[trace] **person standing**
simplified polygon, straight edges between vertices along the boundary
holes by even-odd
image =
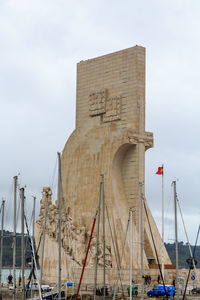
[[[19,276],[19,280],[18,283],[19,281],[19,286],[21,286],[21,276]]]
[[[13,278],[12,274],[9,274],[7,280],[8,278],[8,284],[12,284],[12,280]]]
[[[160,274],[159,276],[158,274],[157,279],[158,284],[160,284]]]

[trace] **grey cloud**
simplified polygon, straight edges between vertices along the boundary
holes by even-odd
[[[155,176],[156,169],[160,164],[165,163],[165,193],[167,202],[171,192],[171,181],[175,178],[179,178],[177,185],[178,194],[183,202],[183,209],[187,225],[191,232],[195,232],[198,223],[199,189],[199,131],[200,125],[199,116],[200,104],[199,75],[200,63],[199,58],[200,46],[199,29],[200,25],[199,14],[200,5],[199,1],[180,0],[163,2],[157,0],[136,2],[128,0],[125,5],[120,1],[94,1],[90,0],[73,2],[65,1],[17,1],[12,0],[0,2],[0,99],[1,107],[0,130],[1,145],[0,152],[0,164],[2,172],[0,183],[0,195],[9,198],[9,189],[13,176],[21,171],[23,184],[27,184],[27,198],[36,193],[39,208],[42,186],[50,184],[54,167],[57,151],[61,151],[75,124],[76,62],[138,44],[147,47],[146,107],[146,130],[154,132],[155,146],[146,153],[146,195],[153,214],[159,223],[161,205],[160,201],[161,185],[160,178]]]

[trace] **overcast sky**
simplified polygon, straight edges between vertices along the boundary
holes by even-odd
[[[6,223],[10,219],[12,204],[13,176],[20,173],[20,186],[26,185],[26,193],[29,211],[32,206],[32,195],[37,195],[38,209],[43,185],[51,185],[55,193],[56,185],[56,176],[55,172],[57,151],[62,151],[66,141],[75,126],[75,117],[76,63],[82,60],[95,57],[137,45],[146,46],[146,130],[154,133],[154,148],[146,152],[146,196],[159,228],[161,224],[161,176],[155,175],[158,166],[164,163],[165,169],[166,232],[165,237],[166,242],[173,242],[173,195],[171,185],[172,180],[177,179],[177,192],[190,240],[194,243],[200,219],[199,191],[200,183],[200,142],[199,138],[200,120],[200,85],[199,81],[200,63],[200,0],[142,0],[138,1],[134,0],[121,1],[117,0],[76,0],[72,1],[62,0],[0,0],[0,100],[1,104],[0,129],[1,146],[0,151],[0,197],[6,198]],[[185,240],[183,227],[179,218],[179,240]]]

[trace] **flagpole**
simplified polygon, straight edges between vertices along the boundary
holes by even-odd
[[[162,165],[162,270],[163,280],[164,278],[164,165]]]

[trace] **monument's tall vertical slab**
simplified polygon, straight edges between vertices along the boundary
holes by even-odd
[[[69,206],[72,218],[77,224],[82,224],[88,228],[97,206],[98,190],[100,179],[100,174],[104,174],[105,180],[105,197],[118,237],[118,248],[121,249],[129,208],[133,206],[134,216],[134,223],[135,253],[138,258],[139,241],[139,182],[142,182],[144,188],[145,170],[145,150],[153,146],[153,134],[145,131],[145,48],[138,46],[96,58],[80,62],[77,67],[77,89],[76,112],[76,128],[66,144],[62,157],[62,172],[66,205]],[[148,263],[148,257],[154,260],[154,251],[149,237],[148,230],[145,229],[146,248],[146,267]],[[139,263],[138,259],[133,263],[136,267]],[[159,235],[155,226],[158,237]]]
[[[138,46],[78,63],[77,70],[76,128],[68,140],[63,150],[61,163],[63,190],[63,233],[62,244],[68,261],[74,261],[78,266],[82,266],[86,246],[92,221],[98,204],[98,192],[100,180],[100,174],[104,174],[105,190],[105,199],[112,226],[115,246],[118,256],[121,256],[130,207],[133,207],[133,217],[134,221],[133,228],[133,268],[140,268],[139,213],[139,182],[143,182],[143,193],[145,189],[145,151],[153,145],[153,134],[145,131],[145,48]],[[154,251],[146,219],[144,217],[144,266],[148,269],[150,264],[156,264]],[[109,231],[108,220],[106,220],[106,263],[108,268],[116,267],[116,263],[113,246]],[[160,254],[162,242],[149,208],[148,210],[152,228]],[[96,241],[94,236],[92,243],[87,266],[92,268],[94,266]],[[122,265],[129,270],[129,244],[127,240],[124,258]],[[102,266],[102,242],[100,239],[98,264]],[[170,263],[169,257],[165,251],[165,263]],[[55,235],[50,233],[51,238],[57,239]]]

